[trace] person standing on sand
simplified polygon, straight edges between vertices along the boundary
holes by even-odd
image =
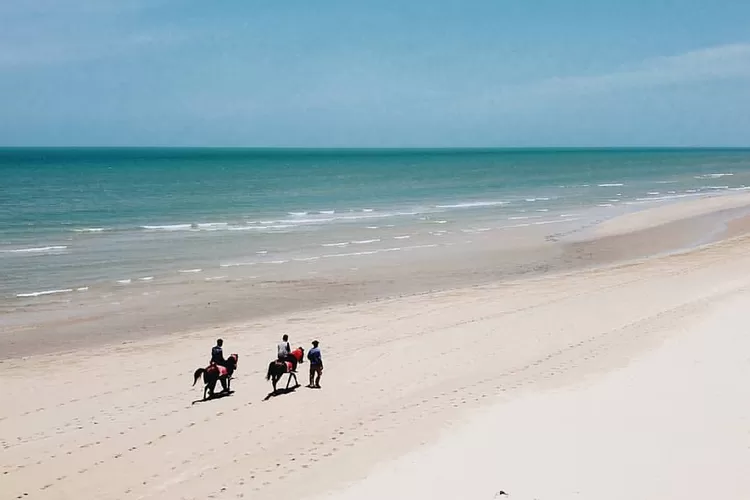
[[[211,353],[211,363],[222,366],[226,366],[226,361],[223,355],[223,339],[219,338],[216,342],[216,346],[213,347]]]
[[[313,346],[308,353],[308,359],[310,363],[309,385],[306,387],[313,388],[321,388],[320,381],[323,369],[322,357],[318,341],[314,340],[312,343]],[[317,380],[313,380],[317,374]]]

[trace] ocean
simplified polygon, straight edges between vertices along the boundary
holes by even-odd
[[[52,295],[86,293],[141,284],[221,280],[240,268],[265,268],[265,277],[288,265],[314,266],[317,261],[337,259],[344,265],[366,265],[368,256],[442,246],[451,236],[526,227],[580,224],[654,204],[745,189],[750,185],[750,150],[733,149],[457,150],[109,149],[0,149],[0,299],[31,302]]]

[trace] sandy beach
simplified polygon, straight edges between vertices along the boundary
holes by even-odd
[[[748,341],[742,327],[750,298],[750,241],[746,215],[750,197],[738,195],[674,204],[614,219],[561,246],[539,249],[541,268],[498,281],[483,275],[490,259],[486,254],[462,268],[443,271],[454,281],[418,281],[422,289],[384,285],[363,291],[340,290],[341,299],[321,304],[301,301],[273,314],[165,335],[143,334],[86,344],[87,335],[58,338],[49,347],[35,334],[31,343],[18,341],[19,330],[4,333],[0,374],[5,383],[0,420],[0,491],[5,499],[276,498],[281,494],[305,498],[494,498],[501,490],[518,499],[693,498],[744,499],[750,497],[748,432],[750,419]],[[320,339],[325,366],[321,391],[304,388],[264,400],[271,386],[263,377],[282,332],[307,350],[312,339]],[[191,386],[193,370],[205,365],[215,338],[225,338],[225,353],[240,354],[232,396],[198,403],[202,390]],[[63,332],[71,325],[56,316]],[[299,382],[306,383],[303,364]]]

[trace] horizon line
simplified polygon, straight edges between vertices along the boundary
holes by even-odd
[[[623,151],[632,150],[749,150],[750,145],[740,146],[671,146],[667,145],[659,146],[403,146],[347,146],[343,147],[335,146],[184,146],[169,145],[125,146],[120,145],[84,146],[73,145],[63,146],[37,145],[20,145],[6,146],[0,145],[0,151],[5,150],[112,150],[239,150],[252,151],[527,151],[534,150],[563,151],[619,150]]]

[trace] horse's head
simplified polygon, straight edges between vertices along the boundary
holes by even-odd
[[[230,355],[227,359],[227,364],[232,366],[234,370],[235,369],[236,369],[238,362],[238,354],[235,353]]]

